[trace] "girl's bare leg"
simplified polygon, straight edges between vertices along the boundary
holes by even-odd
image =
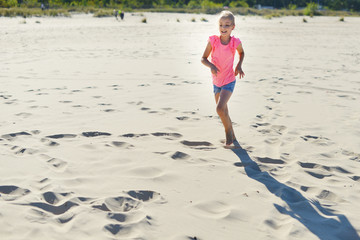
[[[217,104],[217,108],[216,109],[219,116],[224,126],[226,135],[226,145],[231,145],[235,140],[235,135],[233,129],[231,120],[228,111],[227,103],[229,100],[232,94],[230,91],[225,90],[221,90],[221,92],[216,94],[215,96],[215,100]]]

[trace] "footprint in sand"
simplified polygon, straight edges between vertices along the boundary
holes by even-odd
[[[41,191],[45,189],[50,186],[51,182],[52,181],[48,178],[44,178],[38,181],[34,182],[32,186],[38,190]]]
[[[74,105],[71,107],[76,108],[89,108],[89,107],[81,105]]]
[[[113,213],[109,212],[106,217],[108,220],[113,222],[116,223],[111,225],[120,225],[119,226],[123,224],[128,225],[135,225],[143,223],[150,223],[151,217],[140,211],[131,211],[133,212],[121,213]],[[106,229],[106,226],[110,226],[110,225],[106,225],[105,227]],[[117,234],[117,233],[118,232],[114,233]]]
[[[338,166],[337,167],[333,167],[323,166],[321,167],[327,171],[331,172],[335,172],[343,174],[352,174],[352,172],[348,171],[347,170],[343,168]]]
[[[161,110],[163,110],[167,112],[175,112],[173,113],[177,112],[178,112],[178,111],[174,109],[169,107],[164,107],[166,108],[161,108]]]
[[[267,100],[272,102],[275,103],[279,103],[281,102],[277,100],[273,97],[269,98]]]
[[[4,138],[10,141],[14,138],[21,136],[31,136],[31,134],[23,131],[23,132],[12,133],[8,134],[2,135],[2,138]]]
[[[360,162],[360,154],[358,153],[357,153],[350,151],[346,150],[342,150],[342,154],[349,157],[349,159],[355,161]]]
[[[54,215],[61,215],[67,212],[72,208],[78,206],[79,206],[79,204],[72,201],[67,201],[61,205],[57,206],[55,206],[51,204],[40,202],[34,202],[27,204],[19,204],[22,205],[26,205],[35,207],[40,209],[43,211],[50,213]]]
[[[354,176],[349,178],[353,179],[352,180],[356,181],[360,181],[360,176]]]
[[[222,202],[218,201],[204,201],[206,202],[197,203],[190,207],[190,213],[198,217],[214,219],[222,219],[228,217],[231,213],[232,212],[230,206]]]
[[[19,100],[15,99],[12,99],[12,100],[5,102],[5,104],[10,105],[12,104],[17,105],[17,101]]]
[[[144,202],[152,200],[155,200],[159,198],[160,196],[160,194],[156,192],[152,191],[137,191],[131,190],[133,191],[128,191],[127,194],[132,197],[136,199]]]
[[[12,95],[0,95],[0,98],[2,98],[6,100],[12,97]]]
[[[38,152],[38,150],[30,148],[26,148],[19,146],[9,144],[5,144],[3,145],[9,147],[12,152],[16,155],[20,156],[26,154],[32,155]]]
[[[50,158],[52,159],[47,160],[48,165],[51,169],[56,171],[58,172],[62,172],[66,169],[67,163],[67,162],[60,159],[54,158]]]
[[[355,100],[357,99],[349,95],[337,95],[337,97],[350,100]]]
[[[276,138],[267,138],[264,142],[270,145],[273,145],[280,144],[280,139]]]
[[[69,222],[74,219],[75,215],[71,213],[66,213],[57,218],[57,221],[61,224],[65,224]]]
[[[81,197],[77,197],[69,199],[75,193],[66,192],[68,193],[58,193],[49,191],[51,192],[46,192],[41,195],[40,199],[43,202],[32,202],[28,204],[20,204],[18,205],[29,206],[35,207],[32,210],[33,216],[29,217],[30,220],[37,221],[45,221],[49,221],[45,218],[52,218],[56,216],[55,220],[61,224],[65,224],[71,221],[76,215],[70,210],[78,206],[82,206],[84,207],[89,205],[93,199]]]
[[[317,178],[318,179],[322,179],[324,178],[333,176],[334,175],[330,174],[317,173],[309,171],[304,171],[313,177]]]
[[[90,137],[105,136],[111,136],[111,134],[106,132],[99,132],[95,131],[97,132],[83,132],[82,135],[86,137]]]
[[[145,102],[139,101],[137,102],[128,102],[128,104],[133,105],[137,105],[138,106],[143,104]]]
[[[120,135],[120,137],[133,138],[137,138],[147,136],[149,136],[149,134],[141,134],[127,133],[129,134]]]
[[[104,106],[111,106],[113,104],[100,103],[97,105]]]
[[[105,217],[110,221],[114,222],[104,226],[104,230],[112,235],[120,236],[125,234],[128,238],[130,235],[135,238],[137,237],[133,227],[140,224],[145,224],[148,226],[152,225],[151,222],[152,218],[144,213],[142,209],[144,205],[143,203],[160,199],[160,194],[156,192],[144,190],[136,191],[135,189],[130,191],[126,192],[127,196],[110,197],[102,201],[92,201],[98,203],[92,206],[92,208],[100,210],[107,213]]]
[[[158,137],[164,137],[169,140],[174,140],[182,137],[182,135],[178,133],[169,133],[161,132],[157,132],[155,133],[151,133],[151,135]]]
[[[177,160],[186,160],[190,158],[190,155],[187,154],[179,151],[175,152],[171,157],[172,159]]]
[[[272,125],[269,123],[255,123],[255,125],[251,125],[256,128],[260,127],[264,127]]]
[[[15,146],[11,149],[14,150],[15,150],[15,154],[18,155],[22,155],[27,154],[32,155],[36,153],[37,152],[39,151],[34,149],[28,148],[24,148],[17,146]]]
[[[298,162],[299,164],[302,168],[311,169],[318,168],[319,166],[318,164],[312,163],[308,163]]]
[[[55,205],[59,203],[65,201],[63,200],[69,199],[69,197],[73,194],[71,193],[62,193],[50,192],[46,192],[42,194],[42,199],[46,201],[49,204]]]
[[[300,94],[304,94],[308,95],[313,94],[312,92],[308,91],[297,91],[296,93]]]
[[[316,197],[323,200],[328,200],[333,202],[337,202],[341,201],[340,197],[338,196],[334,193],[328,190],[322,190]]]
[[[277,133],[281,135],[282,135],[285,130],[286,130],[286,126],[280,125],[272,125],[271,128],[273,130]]]
[[[105,226],[104,225],[104,230],[105,230],[113,235],[118,237],[123,236],[125,237],[125,235],[127,239],[131,238],[132,239],[138,239],[136,232],[133,227],[119,224],[109,224]],[[139,239],[141,239],[140,237]]]
[[[17,186],[11,185],[2,185],[4,186],[0,186],[0,199],[2,199],[6,201],[13,201],[18,199],[30,193],[30,190],[21,188]]]
[[[22,112],[14,115],[25,118],[27,118],[33,115],[30,113]]]
[[[177,117],[175,118],[181,121],[189,120],[190,118],[186,116],[179,116],[181,117]]]
[[[186,146],[190,147],[194,149],[203,150],[213,150],[217,148],[213,147],[212,148],[213,144],[212,143],[205,141],[189,141],[185,140],[180,142]]]
[[[102,110],[100,111],[107,112],[113,112],[117,110],[113,109],[104,109],[106,110]]]
[[[286,163],[282,160],[278,159],[267,158],[269,157],[262,158],[258,157],[259,158],[256,158],[259,162],[267,164],[277,164],[281,165]]]
[[[135,146],[126,142],[114,141],[113,140],[112,145],[116,147],[121,148],[129,149],[134,147]]]
[[[54,147],[55,146],[59,146],[60,144],[54,141],[52,141],[46,138],[41,138],[43,139],[39,140],[48,146]]]
[[[149,84],[139,84],[138,87],[148,87],[152,85]]]
[[[177,120],[184,121],[190,120],[194,121],[198,121],[201,119],[197,117],[192,117],[186,116],[189,115],[193,115],[193,116],[197,114],[196,112],[192,111],[186,111],[184,112],[183,113],[183,114],[187,114],[184,116],[180,116],[176,117]]]
[[[261,114],[257,114],[259,115],[256,115],[256,119],[263,120],[266,118],[265,115]]]
[[[281,228],[281,226],[277,223],[278,222],[273,220],[273,219],[268,219],[264,221],[264,224],[269,227],[275,230],[277,230]]]
[[[325,166],[314,163],[310,163],[298,162],[301,167],[305,169],[319,169],[324,170],[328,172],[336,172],[342,174],[351,174],[353,173],[343,168],[338,166],[334,167]]]
[[[94,205],[91,207],[93,208],[101,210],[107,212],[121,213],[125,213],[136,210],[142,207],[142,203],[136,199],[134,199],[130,197],[119,196],[119,197],[110,198],[106,198],[102,204],[100,201],[100,204]]]
[[[82,90],[75,89],[75,90],[70,91],[73,93],[83,92],[82,91]]]
[[[54,135],[47,136],[45,137],[55,139],[70,138],[74,138],[78,135],[74,134],[56,134]]]
[[[313,143],[320,146],[329,146],[334,144],[331,140],[325,137],[308,135],[304,135],[306,136],[301,136],[301,138],[305,141]]]

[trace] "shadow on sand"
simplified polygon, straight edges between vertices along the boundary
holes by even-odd
[[[360,240],[360,238],[357,232],[346,217],[341,214],[337,214],[332,210],[324,207],[316,200],[310,200],[306,198],[298,191],[284,184],[279,182],[271,176],[270,176],[268,172],[262,172],[256,162],[251,159],[246,151],[242,148],[238,142],[235,143],[236,148],[231,150],[240,158],[241,163],[235,163],[235,166],[244,167],[246,174],[251,178],[265,185],[266,188],[272,193],[281,199],[287,204],[288,208],[283,207],[274,203],[275,208],[281,213],[292,217],[301,223],[321,240]],[[321,216],[318,212],[321,212]]]

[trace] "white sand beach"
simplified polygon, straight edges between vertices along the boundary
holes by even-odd
[[[342,22],[336,17],[304,17],[287,17],[268,19],[260,17],[236,16],[236,27],[233,33],[242,40],[246,55],[243,66],[246,77],[238,80],[228,107],[240,147],[232,150],[223,148],[224,130],[215,110],[210,71],[199,62],[209,36],[217,33],[217,17],[210,15],[155,13],[131,14],[126,12],[124,21],[81,14],[65,18],[0,18],[0,240],[37,239],[71,240],[94,239],[191,240],[272,240],[311,239],[332,240],[360,240],[360,27],[360,18],[347,18]]]

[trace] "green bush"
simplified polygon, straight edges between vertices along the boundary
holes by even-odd
[[[36,0],[24,0],[20,5],[21,7],[36,8],[40,8],[41,3]]]
[[[198,0],[190,0],[188,4],[187,5],[188,8],[191,9],[195,9],[200,8],[200,1]]]
[[[241,7],[248,8],[249,6],[247,2],[243,1],[234,1],[230,3],[229,6],[229,7],[234,8]]]
[[[93,16],[96,17],[106,17],[113,16],[113,10],[109,9],[102,9],[98,10],[97,12],[95,12]]]
[[[297,6],[298,5],[293,4],[289,4],[288,7],[288,9],[292,10],[296,10]]]
[[[11,7],[17,7],[18,5],[18,1],[16,0],[8,0],[7,3],[8,6]]]
[[[319,12],[317,11],[318,9],[318,5],[316,3],[310,2],[312,3],[308,3],[306,8],[304,10],[304,15],[310,16],[319,15]]]
[[[0,8],[4,8],[8,6],[7,5],[6,0],[0,0]]]
[[[201,3],[202,10],[203,9],[208,9],[221,8],[223,7],[221,3],[215,3],[209,0],[202,0]]]

